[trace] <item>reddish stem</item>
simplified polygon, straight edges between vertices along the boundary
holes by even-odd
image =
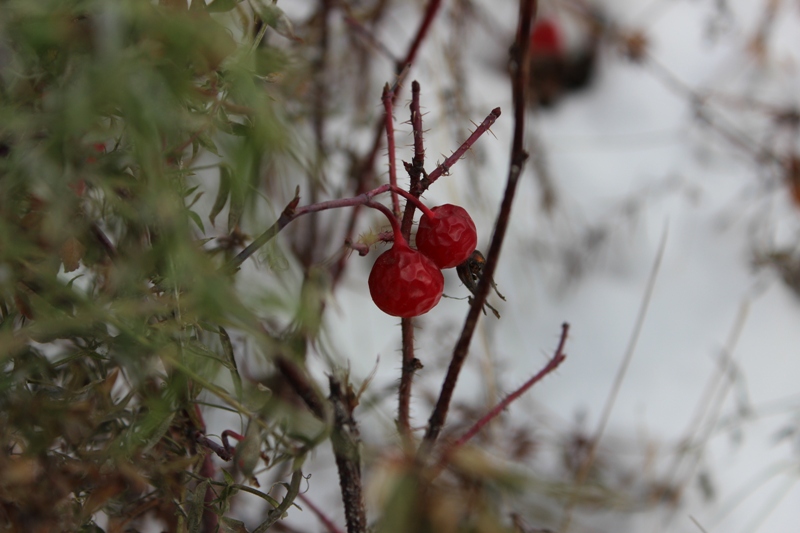
[[[330,533],[343,533],[325,513],[302,493],[298,493],[298,497],[319,519]]]
[[[350,14],[350,8],[346,4],[341,6],[345,9],[344,22],[350,26],[377,50],[389,59],[396,64],[399,62],[395,55],[391,52],[387,46],[383,43],[368,29],[356,18]]]
[[[385,126],[387,141],[387,146],[389,170],[389,183],[392,188],[392,204],[395,217],[399,219],[401,215],[398,197],[396,191],[397,185],[396,162],[395,144],[393,124],[393,98],[394,92],[387,83],[384,88],[382,99],[385,111]]]
[[[269,241],[291,222],[300,216],[310,213],[335,208],[361,205],[380,189],[384,192],[389,189],[389,184],[355,197],[321,202],[298,208],[299,196],[295,197],[284,209],[279,218],[273,225],[260,235],[228,263],[227,268],[229,272],[235,272],[243,262]]]
[[[433,20],[441,5],[441,0],[432,0],[428,3],[424,17],[412,42],[404,60],[396,65],[396,73],[400,73],[408,66],[412,64],[415,58],[421,44],[427,34]]]
[[[410,45],[404,60],[396,64],[396,73],[399,77],[414,60],[422,42],[427,35],[433,19],[441,6],[441,0],[431,0],[427,5],[425,14],[421,22],[414,39]],[[381,134],[384,129],[379,122],[372,148],[363,161],[358,174],[358,184],[355,192],[361,192],[365,187],[367,180],[373,169],[374,164],[380,145]],[[335,285],[343,274],[345,266],[344,257],[341,257],[333,269],[333,284]],[[355,208],[352,213],[347,230],[346,237],[351,239],[355,229],[359,209]],[[397,99],[400,91],[394,90],[393,95],[393,104]]]
[[[243,441],[245,437],[238,433],[231,430],[224,430],[221,435],[221,439],[223,443],[224,448],[228,453],[233,454],[234,448],[230,446],[228,439],[229,437],[241,442]]]
[[[463,445],[474,436],[493,419],[496,417],[514,401],[547,375],[553,371],[565,360],[566,356],[563,351],[568,336],[569,328],[569,323],[563,323],[561,337],[557,348],[553,356],[548,362],[546,366],[530,379],[500,402],[478,421],[463,435],[451,445],[450,453],[459,447]]]
[[[410,436],[411,432],[410,415],[410,407],[411,393],[415,372],[422,368],[422,363],[414,356],[414,323],[412,318],[401,318],[402,359],[401,374],[398,390],[398,425],[400,432],[403,436]],[[420,84],[415,79],[412,83],[412,98],[410,108],[414,142],[414,157],[411,164],[405,164],[410,180],[410,190],[414,190],[417,186],[424,171],[424,151],[422,121],[420,106]],[[415,203],[410,201],[406,203],[401,227],[403,236],[408,240],[410,236],[415,208]],[[418,195],[411,195],[416,198]]]
[[[394,246],[401,247],[409,247],[408,243],[402,235],[399,220],[389,208],[379,203],[371,201],[367,201],[362,205],[381,211],[387,218],[391,224],[394,235]]]
[[[394,186],[391,189],[393,193],[396,193],[401,195],[413,204],[422,211],[424,215],[434,219],[435,215],[432,210],[425,205],[418,197],[398,187]],[[407,237],[405,233],[403,237]]]
[[[426,177],[422,179],[412,191],[416,196],[420,195],[434,182],[442,175],[447,173],[450,169],[471,147],[483,133],[490,129],[490,128],[501,114],[501,109],[498,107],[491,111],[489,115],[484,120],[461,146],[457,150],[435,169]]]
[[[211,440],[199,431],[195,432],[195,440],[198,444],[207,448],[212,451],[225,461],[230,461],[233,456],[230,447],[218,444]]]

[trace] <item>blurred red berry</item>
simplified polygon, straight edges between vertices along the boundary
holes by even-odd
[[[560,56],[563,52],[563,45],[560,30],[556,24],[550,19],[543,18],[537,21],[532,31],[530,44],[532,56]]]
[[[431,259],[440,269],[453,268],[467,260],[475,249],[477,245],[477,233],[476,226],[467,212],[462,207],[450,204],[443,205],[432,208],[433,218],[426,214],[421,217],[416,236],[416,243],[417,249]]]

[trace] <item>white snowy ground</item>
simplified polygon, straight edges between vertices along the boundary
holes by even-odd
[[[719,93],[747,96],[782,107],[798,105],[799,7],[782,2],[764,62],[758,63],[745,47],[759,22],[766,1],[744,0],[727,3],[731,14],[720,19],[714,12],[725,1],[607,1],[612,18],[624,27],[644,29],[650,41],[650,61],[637,65],[605,46],[594,86],[561,102],[557,108],[529,116],[529,128],[542,142],[542,151],[529,146],[535,157],[545,157],[559,200],[550,217],[539,209],[539,190],[530,165],[521,183],[496,280],[508,301],[491,300],[504,316],[482,318],[467,367],[456,393],[457,399],[479,407],[493,402],[486,387],[488,360],[501,394],[510,391],[540,369],[555,348],[562,321],[571,324],[566,363],[508,410],[512,419],[529,422],[545,440],[574,426],[581,412],[585,431],[594,433],[629,344],[661,240],[665,238],[664,254],[638,341],[606,429],[601,451],[644,473],[648,469],[687,487],[686,498],[678,509],[579,519],[572,531],[693,532],[798,532],[800,436],[788,434],[798,426],[800,407],[800,301],[770,269],[753,270],[752,251],[797,243],[800,209],[791,204],[779,176],[764,171],[748,153],[696,119],[687,96],[665,81],[664,70],[698,94]],[[448,201],[468,206],[480,229],[480,247],[486,250],[506,179],[512,123],[508,83],[491,62],[504,57],[506,45],[478,30],[464,55],[471,117],[477,123],[496,105],[505,112],[477,148],[425,196],[430,205]],[[369,300],[365,280],[371,262],[354,257],[327,319],[336,352],[348,355],[356,381],[367,376],[380,355],[375,387],[390,386],[398,376],[399,321],[378,312]],[[449,23],[441,13],[411,77],[421,81],[429,161],[456,148],[450,116],[444,116],[440,92],[451,85],[439,52]],[[467,310],[465,301],[447,299],[419,322],[418,351],[425,364],[418,385],[436,391]],[[706,472],[716,492],[712,501],[704,501],[688,460],[671,479],[673,453],[701,408],[708,407],[712,416],[688,436],[708,439],[695,473]],[[722,108],[712,98],[710,108],[737,132],[762,143],[769,128],[768,120],[744,107]],[[315,473],[307,496],[328,509],[340,508],[333,470]],[[497,27],[514,28],[516,2],[481,0]],[[409,7],[408,16],[386,21],[387,34],[403,44],[419,18],[417,7]],[[378,442],[392,433],[390,409],[379,426],[362,425],[365,442]],[[310,531],[322,530],[310,512],[291,513],[288,520]],[[447,295],[467,295],[453,273],[447,273]],[[720,408],[704,396],[711,383],[726,394]],[[423,427],[429,414],[427,403],[414,403],[415,421]],[[706,33],[712,20],[725,22],[716,41]],[[409,126],[398,126],[398,145],[410,145]],[[563,7],[543,2],[543,12],[564,17]],[[471,193],[469,172],[479,176],[480,194]],[[585,243],[590,236],[602,236],[591,251]],[[548,467],[535,457],[529,471]],[[772,145],[792,147],[784,136]],[[315,464],[330,463],[323,450]],[[398,108],[396,116],[403,121],[408,108]],[[648,452],[655,453],[652,465],[643,459]],[[376,83],[376,109],[381,85]]]

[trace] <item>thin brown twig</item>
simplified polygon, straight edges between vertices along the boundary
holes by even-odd
[[[448,445],[442,454],[430,479],[437,477],[445,467],[455,452],[484,428],[488,423],[494,419],[513,402],[519,398],[533,386],[549,374],[556,370],[565,359],[564,349],[569,330],[569,324],[564,322],[559,343],[552,357],[542,369],[517,389],[506,397],[476,422],[460,438]]]
[[[428,426],[418,453],[424,456],[430,452],[444,425],[454,390],[462,367],[468,354],[469,346],[489,290],[509,222],[511,209],[520,175],[528,155],[523,148],[525,127],[525,107],[528,76],[529,46],[531,28],[537,5],[536,0],[520,0],[519,19],[516,40],[511,50],[510,67],[515,120],[509,171],[506,188],[483,272],[459,339],[455,346],[448,371],[442,386],[439,398],[429,420]]]
[[[326,409],[322,399],[319,396],[315,387],[311,385],[302,370],[294,363],[284,356],[279,355],[275,359],[275,364],[278,369],[292,388],[304,402],[314,415],[321,420],[326,420]]]
[[[741,303],[732,328],[724,345],[719,362],[721,368],[710,377],[701,398],[697,405],[697,409],[680,442],[680,452],[675,455],[667,471],[668,475],[663,487],[676,487],[679,493],[683,493],[690,482],[694,479],[714,430],[718,428],[719,415],[728,393],[736,378],[732,375],[736,364],[734,354],[747,320],[750,308],[750,301],[746,300]],[[664,498],[666,488],[653,495],[659,499]],[[673,519],[671,515],[662,526],[663,530]]]
[[[410,107],[412,128],[414,143],[414,155],[412,163],[411,178],[412,182],[419,179],[424,167],[424,158],[425,154],[422,124],[422,117],[420,105],[420,92],[421,88],[419,83],[415,79],[412,83],[412,98]]]
[[[349,6],[343,5],[345,12],[344,21],[369,43],[374,48],[395,64],[400,63],[396,56],[392,53],[386,45],[382,42],[367,28],[355,17],[350,12]]]
[[[569,329],[569,324],[565,322],[562,326],[562,332],[558,346],[553,356],[548,362],[545,367],[532,377],[516,390],[507,396],[480,419],[466,432],[449,447],[449,453],[462,446],[472,438],[492,420],[495,418],[513,402],[519,398],[535,384],[540,381],[547,375],[555,370],[567,358],[563,352],[568,335]]]
[[[333,410],[333,425],[330,436],[338,472],[348,533],[364,533],[366,529],[366,514],[363,496],[361,475],[359,446],[360,440],[359,432],[355,421],[352,416],[352,403],[347,390],[348,384],[342,384],[335,376],[329,376],[330,390],[329,400]]]
[[[216,495],[210,484],[206,488],[204,495],[204,503],[202,515],[203,533],[214,533],[218,528],[219,518],[214,509],[213,503],[216,497]],[[215,474],[215,468],[210,455],[206,454],[203,458],[203,462],[199,474],[207,479],[211,479]]]
[[[105,251],[107,256],[113,261],[117,259],[117,251],[114,245],[107,236],[100,228],[96,222],[92,222],[90,225],[90,231],[95,239]]]
[[[415,373],[423,367],[422,363],[415,357],[414,350],[414,322],[412,318],[403,318],[401,322],[402,356],[401,376],[398,391],[398,426],[400,431],[403,436],[410,436],[411,432],[410,415],[410,403],[413,380]]]
[[[200,431],[196,431],[194,436],[196,443],[210,450],[220,457],[224,461],[229,461],[233,458],[233,454],[226,447],[211,440]]]
[[[326,180],[323,167],[327,157],[327,147],[325,127],[329,97],[328,69],[330,41],[330,23],[332,7],[330,0],[320,0],[319,5],[319,10],[315,18],[319,21],[319,39],[316,45],[316,52],[312,61],[312,66],[314,73],[312,88],[311,118],[312,130],[314,134],[315,149],[308,175],[309,199],[313,204],[317,201],[320,187]],[[305,237],[299,249],[299,259],[304,268],[308,270],[314,261],[320,238],[318,224],[312,222],[307,224]]]
[[[410,414],[410,404],[413,379],[416,372],[422,368],[422,363],[415,357],[414,342],[414,322],[412,318],[402,318],[401,323],[402,359],[400,383],[398,389],[398,426],[402,435],[407,436],[411,435]],[[411,164],[406,166],[410,181],[410,190],[414,190],[417,185],[424,170],[424,150],[422,120],[420,109],[420,84],[415,79],[412,83],[412,98],[410,107],[411,121],[414,139],[414,156]],[[401,227],[401,232],[405,239],[409,241],[414,214],[416,207],[414,202],[406,201]]]
[[[294,197],[287,205],[276,222],[260,235],[226,265],[228,272],[234,272],[240,267],[242,263],[273,238],[292,221],[304,215],[325,210],[346,207],[357,208],[370,202],[374,196],[391,190],[390,184],[386,184],[353,197],[319,202],[298,208],[299,200],[299,186]]]

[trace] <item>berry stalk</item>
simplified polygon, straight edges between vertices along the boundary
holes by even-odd
[[[392,187],[392,203],[394,216],[399,219],[401,215],[398,197],[396,193],[397,186],[396,163],[396,157],[394,133],[393,122],[393,97],[394,91],[390,89],[388,82],[384,87],[382,99],[385,111],[385,126],[387,141],[387,145],[389,172],[389,183]]]

